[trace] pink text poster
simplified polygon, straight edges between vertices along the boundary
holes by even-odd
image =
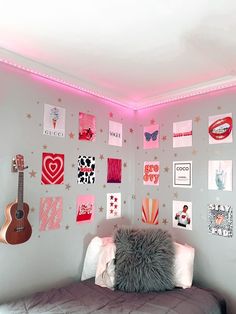
[[[160,165],[158,161],[145,161],[144,163],[143,184],[146,185],[159,185],[160,167]]]

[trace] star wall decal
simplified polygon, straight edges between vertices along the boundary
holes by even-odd
[[[106,186],[107,185],[103,184],[103,188],[106,188]]]
[[[99,208],[99,212],[103,212],[104,209],[101,205]]]
[[[131,134],[135,131],[131,128],[130,127],[129,131]]]
[[[169,171],[169,167],[167,166],[165,167],[164,168],[164,172],[168,172]]]
[[[158,156],[154,156],[154,160],[158,160]]]
[[[146,194],[149,198],[150,194],[148,191]]]
[[[150,122],[151,125],[155,124],[155,120],[153,119],[151,119]]]
[[[123,164],[124,169],[125,168],[127,167],[127,163],[125,161]]]
[[[162,136],[162,141],[166,141],[167,140],[167,136],[165,135]]]
[[[30,178],[35,177],[36,177],[37,172],[33,170],[32,169],[30,173],[29,171],[30,177]]]
[[[139,146],[137,146],[136,149],[139,150]]]
[[[32,212],[36,211],[35,210],[35,208],[33,207],[29,210]]]
[[[192,155],[196,155],[197,154],[197,150],[193,149],[192,151]]]
[[[126,141],[128,140],[124,139],[124,143],[128,142]]]
[[[31,154],[34,154],[33,150],[32,152],[31,150]]]
[[[73,169],[75,166],[75,164],[73,162],[71,166]]]
[[[67,186],[65,188],[66,190],[70,190],[71,186],[69,183],[65,185]]]
[[[134,193],[132,196],[132,199],[136,199],[136,197]]]
[[[69,229],[69,225],[66,225],[65,228],[67,231]]]
[[[26,116],[28,119],[31,119],[32,115],[29,113],[27,113]]]
[[[74,139],[75,135],[73,132],[70,132],[69,135],[70,139]]]
[[[168,221],[165,217],[163,220],[162,218],[162,223],[166,225],[167,223],[168,225]]]
[[[103,133],[103,129],[100,129],[100,133]]]
[[[126,204],[126,201],[124,199],[123,203]]]
[[[110,119],[111,118],[113,118],[113,113],[111,111],[109,114]]]
[[[164,207],[166,207],[166,204],[164,203],[161,205]]]
[[[43,145],[43,149],[47,149],[49,147],[47,145]]]
[[[116,224],[114,224],[113,228],[116,229],[118,228],[118,225]]]
[[[222,109],[221,106],[218,106],[217,109],[220,110]]]
[[[177,157],[179,155],[176,153],[174,153],[174,157]]]
[[[199,123],[201,119],[200,120],[200,116],[196,116],[194,119],[194,122]]]
[[[176,198],[178,198],[178,193],[176,191],[174,194],[174,198],[178,199]]]
[[[74,115],[75,114],[71,113],[71,117],[74,117]]]
[[[100,154],[99,157],[100,160],[103,160],[104,158],[103,154]]]
[[[42,127],[42,123],[39,123],[39,127]]]
[[[61,102],[62,101],[61,98],[58,98],[58,102]]]

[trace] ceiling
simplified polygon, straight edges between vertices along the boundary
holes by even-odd
[[[172,98],[176,98],[219,85],[236,84],[236,0],[102,0],[96,1],[88,0],[84,1],[80,0],[43,0],[39,1],[25,0],[0,0],[0,60],[7,60],[66,81],[103,96],[133,109],[139,109],[165,102]]]

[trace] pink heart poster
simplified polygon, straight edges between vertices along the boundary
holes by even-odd
[[[63,184],[64,182],[64,154],[43,153],[42,156],[42,167],[41,184]]]
[[[40,199],[40,206],[39,215],[40,225],[39,230],[42,231],[59,229],[61,225],[63,206],[63,204],[62,197],[44,197]]]
[[[78,223],[91,221],[93,217],[94,213],[95,200],[95,196],[93,195],[82,195],[77,198],[77,215],[76,220]]]

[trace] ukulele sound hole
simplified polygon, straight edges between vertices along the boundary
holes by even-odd
[[[16,219],[22,219],[24,215],[24,212],[21,210],[17,210],[16,213]]]

